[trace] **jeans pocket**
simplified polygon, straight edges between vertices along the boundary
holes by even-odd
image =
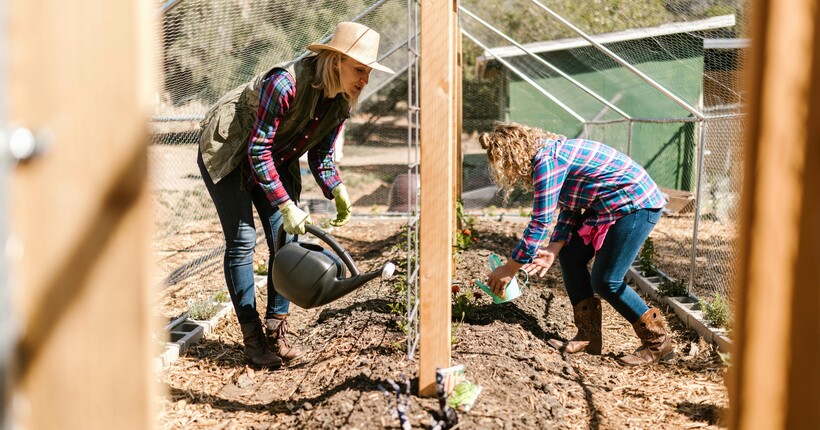
[[[660,208],[656,208],[658,209],[645,209],[645,210],[647,214],[647,221],[651,224],[657,224],[661,216],[662,209]]]

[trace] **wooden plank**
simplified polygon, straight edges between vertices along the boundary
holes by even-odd
[[[420,241],[419,390],[421,396],[435,396],[435,371],[437,367],[449,367],[451,322],[450,286],[452,269],[452,227],[454,218],[453,197],[453,162],[454,150],[453,133],[454,123],[453,72],[455,61],[454,28],[457,8],[455,0],[422,0],[421,4],[420,115],[421,188],[420,195]]]
[[[15,409],[21,428],[52,429],[155,429],[154,388],[151,357],[149,269],[150,211],[147,182],[148,117],[153,92],[156,3],[137,0],[80,0],[69,2],[54,0],[10,0],[8,97],[10,121],[33,130],[48,130],[54,139],[44,155],[17,166],[12,173],[10,196],[10,230],[20,245],[18,259],[12,262],[15,273],[14,302],[23,332],[18,349],[19,366],[14,391],[26,400],[26,408]]]
[[[741,201],[741,226],[735,319],[735,348],[730,376],[730,429],[757,429],[815,428],[819,422],[820,374],[816,367],[820,336],[816,318],[820,310],[820,295],[818,291],[820,231],[816,214],[820,209],[816,195],[820,182],[818,173],[820,130],[816,120],[820,114],[820,59],[816,53],[820,38],[820,17],[815,0],[786,1],[758,0],[754,2],[748,80],[749,107],[743,197]]]

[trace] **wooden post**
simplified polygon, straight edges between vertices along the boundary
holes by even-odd
[[[44,429],[155,429],[153,355],[156,351],[151,337],[149,276],[150,212],[147,182],[148,117],[153,92],[156,3],[139,0],[39,0],[9,0],[9,43],[8,104],[11,123],[51,135],[50,144],[42,155],[17,165],[12,172],[9,229],[14,247],[12,290],[22,337],[16,345],[17,367],[13,390],[25,407],[13,409],[21,428]]]
[[[755,0],[753,4],[752,42],[748,67],[749,97],[748,131],[742,206],[733,354],[729,377],[730,399],[730,429],[779,429],[816,428],[820,419],[820,372],[817,368],[820,334],[817,317],[820,313],[820,251],[820,202],[817,192],[820,187],[820,120],[820,57],[816,50],[820,43],[820,14],[817,0]]]
[[[451,308],[450,298],[452,265],[452,227],[454,218],[453,197],[454,118],[454,83],[455,47],[454,32],[457,8],[456,0],[421,0],[420,117],[421,186],[420,205],[420,305],[419,324],[420,340],[419,391],[422,396],[435,396],[435,371],[437,367],[446,367],[450,365]]]

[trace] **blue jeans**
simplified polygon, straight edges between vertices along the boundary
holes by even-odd
[[[566,290],[573,306],[586,299],[593,297],[595,293],[612,305],[614,309],[631,323],[635,323],[649,308],[643,300],[624,280],[625,275],[639,253],[640,249],[661,216],[661,209],[640,209],[621,218],[610,227],[603,243],[596,256],[592,244],[586,245],[581,237],[575,232],[559,253],[559,260]],[[588,267],[588,262],[594,257],[591,273]]]
[[[277,293],[272,281],[271,273],[276,234],[282,225],[282,215],[276,206],[272,205],[260,187],[256,186],[249,192],[245,190],[242,181],[241,169],[237,168],[214,185],[203,163],[201,153],[199,153],[197,162],[203,179],[216,208],[221,224],[225,240],[224,272],[228,290],[240,324],[260,320],[256,308],[253,260],[256,238],[253,207],[255,207],[261,221],[270,253],[268,260],[267,291],[268,299],[265,314],[265,318],[288,313],[290,302]],[[293,192],[294,186],[292,177],[286,172],[280,176],[285,189],[295,202],[299,199]],[[294,241],[294,236],[288,234],[286,242]]]

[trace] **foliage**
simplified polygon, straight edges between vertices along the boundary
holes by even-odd
[[[660,283],[657,290],[658,294],[665,297],[678,297],[685,296],[689,293],[686,285],[684,281],[678,280],[668,279]]]
[[[201,300],[203,301],[189,302],[189,308],[188,313],[190,318],[194,320],[208,320],[214,317],[222,307],[220,303],[212,300]]]
[[[407,283],[408,263],[416,264],[414,257],[411,257],[408,262],[408,258],[399,258],[396,267],[396,272],[390,283],[396,293],[397,301],[388,303],[388,308],[391,314],[396,315],[396,326],[404,335],[408,334],[409,323],[407,317],[408,305],[412,307],[414,303],[407,303],[404,299],[407,295]],[[406,252],[405,248],[407,241],[408,234],[406,230],[399,235],[401,239],[392,247],[392,251],[401,253],[406,256]],[[416,233],[412,230],[410,240],[414,240],[412,234]]]
[[[638,259],[638,266],[639,270],[643,275],[648,277],[657,274],[654,264],[655,256],[655,251],[654,244],[650,236],[645,241],[640,251]]]
[[[700,300],[700,306],[703,311],[704,317],[714,325],[714,326],[728,329],[731,325],[731,310],[728,302],[721,294],[717,294],[709,301]]]
[[[479,291],[471,291],[461,292],[460,286],[452,285],[451,289],[452,301],[452,317],[454,321],[462,321],[466,318],[469,319],[477,307],[478,302],[483,294]]]
[[[456,204],[456,214],[457,228],[455,240],[455,249],[458,251],[464,251],[470,249],[474,243],[478,240],[476,236],[474,227],[477,221],[476,216],[465,212],[461,200],[459,199]]]
[[[268,271],[268,266],[266,261],[260,261],[257,265],[255,272],[258,275],[267,275]]]
[[[214,301],[218,303],[226,303],[230,301],[230,296],[227,290],[223,290],[219,292],[214,296]]]

